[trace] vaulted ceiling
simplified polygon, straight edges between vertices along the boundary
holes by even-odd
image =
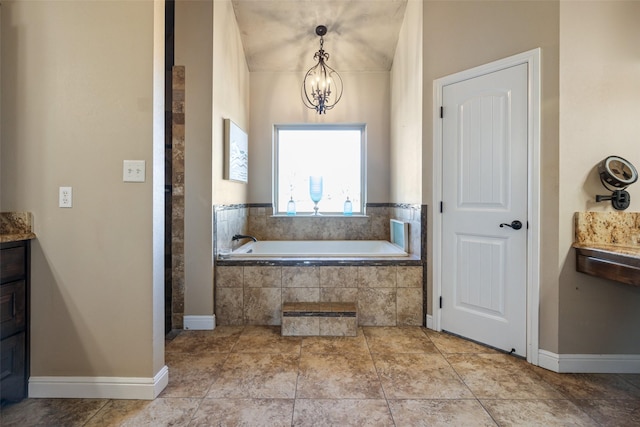
[[[404,18],[407,0],[232,0],[233,5],[243,44],[248,65],[250,71],[300,71],[308,69],[314,64],[313,55],[319,48],[319,39],[314,30],[319,25],[327,25],[328,31],[324,39],[324,50],[330,54],[329,65],[339,71],[388,71],[391,67],[400,29]]]

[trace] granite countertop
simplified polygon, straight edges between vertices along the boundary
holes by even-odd
[[[575,233],[574,248],[589,249],[635,257],[640,257],[640,213],[636,212],[577,212],[575,218]]]
[[[0,243],[6,243],[27,240],[35,239],[36,235],[33,233],[19,233],[17,234],[4,234],[0,235]]]
[[[29,212],[0,212],[0,243],[4,243],[35,239],[36,237],[32,230],[32,214]]]
[[[603,252],[608,252],[608,253],[625,255],[634,258],[640,259],[640,246],[627,246],[611,244],[589,243],[574,243],[573,247],[577,249],[585,249]]]

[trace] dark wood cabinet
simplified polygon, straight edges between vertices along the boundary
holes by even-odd
[[[618,252],[614,252],[612,247],[604,249],[594,247],[592,248],[575,246],[576,252],[576,270],[593,276],[604,278],[631,285],[640,286],[640,251],[635,250],[634,252],[627,249],[627,253],[622,251]]]
[[[6,401],[14,402],[23,399],[27,393],[27,383],[29,375],[29,331],[30,255],[30,240],[23,240],[15,242],[0,243],[0,401],[4,403]]]

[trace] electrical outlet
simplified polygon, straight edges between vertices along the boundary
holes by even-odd
[[[145,170],[146,162],[143,160],[123,160],[123,182],[145,182]]]
[[[72,206],[72,187],[60,187],[59,190],[59,207],[62,208],[71,208]]]

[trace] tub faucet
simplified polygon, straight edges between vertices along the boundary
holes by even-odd
[[[253,240],[253,242],[257,242],[257,240],[254,236],[237,234],[232,237],[232,241],[235,241],[246,238]]]

